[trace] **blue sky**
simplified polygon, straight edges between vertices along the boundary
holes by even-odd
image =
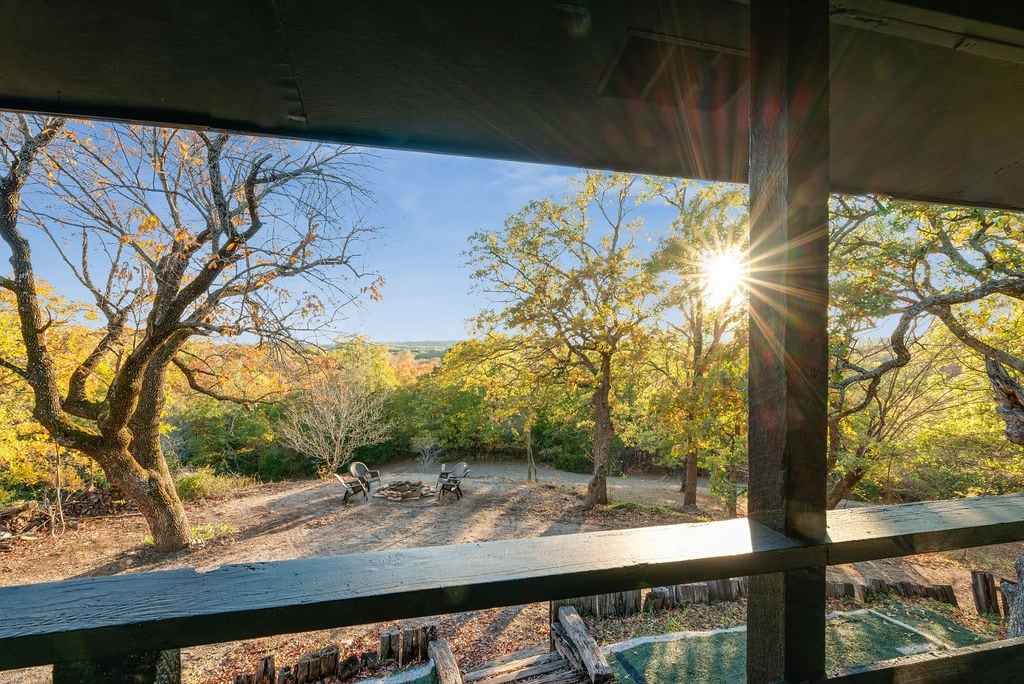
[[[314,336],[320,342],[355,333],[378,342],[410,340],[456,340],[468,338],[467,321],[487,303],[478,295],[470,295],[470,270],[464,264],[468,236],[478,230],[500,229],[506,218],[534,198],[564,197],[570,189],[568,180],[582,173],[580,169],[493,160],[389,150],[373,150],[375,170],[364,177],[373,195],[373,206],[366,221],[382,228],[381,236],[365,252],[364,268],[384,276],[383,301],[366,301],[360,306],[348,306],[330,318],[329,328]],[[61,261],[49,243],[37,231],[30,231],[37,274],[71,299],[91,300]],[[664,227],[671,219],[667,208],[647,208],[642,212],[650,228]],[[7,248],[0,248],[0,258],[7,258]]]
[[[359,310],[352,309],[340,326],[378,341],[463,339],[467,337],[466,320],[484,305],[483,299],[471,299],[469,271],[462,256],[469,235],[477,230],[501,228],[507,216],[535,198],[564,195],[577,169],[471,158],[384,150],[378,150],[378,172],[371,179],[377,202],[374,221],[385,228],[383,238],[367,253],[367,266],[379,270],[386,280],[382,302],[368,302]]]

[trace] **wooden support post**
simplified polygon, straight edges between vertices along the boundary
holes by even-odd
[[[829,131],[829,5],[827,0],[750,0],[750,193],[749,490],[749,518],[792,537],[818,541],[825,539],[828,256]],[[748,608],[747,667],[748,682],[816,680],[824,675],[825,567],[812,567],[783,573],[750,577]]]
[[[255,684],[276,684],[276,669],[274,655],[264,657],[256,667],[253,677]]]
[[[379,651],[379,662],[383,663],[390,660],[398,662],[400,654],[400,631],[396,628],[390,628],[381,633]]]
[[[972,571],[971,574],[974,603],[978,614],[989,614],[1000,615],[1000,608],[999,597],[996,588],[994,576],[991,572],[983,571]]]
[[[162,651],[105,657],[92,660],[64,661],[53,665],[53,684],[76,684],[80,682],[151,682],[155,684],[181,684],[180,650],[176,649]]]

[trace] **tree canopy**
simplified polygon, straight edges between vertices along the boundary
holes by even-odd
[[[611,410],[613,373],[638,355],[645,337],[644,323],[654,316],[657,305],[658,278],[636,246],[644,223],[636,213],[640,187],[637,178],[623,175],[590,173],[579,178],[575,193],[561,201],[535,200],[508,218],[502,231],[480,231],[470,237],[469,259],[478,288],[489,296],[496,307],[483,311],[476,320],[482,331],[515,332],[519,357],[537,374],[555,373],[569,386],[589,389],[594,423],[593,476],[587,499],[589,504],[608,502],[606,479],[614,434]]]
[[[321,145],[312,146],[210,133],[113,124],[105,126],[13,114],[0,118],[1,155],[8,171],[0,182],[0,236],[11,252],[11,275],[0,278],[0,285],[15,297],[21,340],[0,359],[0,365],[32,389],[35,418],[58,443],[96,460],[110,481],[136,501],[151,527],[157,548],[168,551],[191,543],[191,532],[167,468],[160,441],[160,418],[164,407],[167,370],[172,367],[184,375],[192,389],[216,395],[181,350],[193,336],[249,334],[280,341],[322,312],[322,294],[332,292],[349,301],[364,287],[374,296],[374,281],[365,271],[361,251],[374,230],[361,222],[363,155],[350,148]],[[103,322],[102,332],[82,350],[60,349],[53,344],[54,312],[41,297],[29,235],[47,238],[67,269],[90,295],[87,315]],[[79,350],[67,377],[60,377],[58,357]],[[302,281],[314,283],[315,289],[301,290]]]

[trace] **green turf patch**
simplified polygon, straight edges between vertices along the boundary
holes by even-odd
[[[980,638],[937,614],[915,607],[913,612],[906,611],[890,620],[878,612],[865,610],[837,614],[828,621],[826,628],[826,665],[828,669],[852,667],[895,658],[912,653],[941,648],[946,644],[958,646],[982,642]],[[648,684],[671,681],[732,682],[745,679],[746,631],[722,631],[653,642],[641,643],[608,653],[609,662],[620,681],[625,684]]]
[[[664,642],[645,643],[622,651],[609,653],[608,660],[620,684],[653,684],[657,682],[680,682],[689,681],[712,682],[736,682],[745,680],[745,632],[721,632]]]
[[[938,612],[914,603],[903,604],[892,602],[879,611],[909,625],[915,629],[925,634],[932,640],[959,648],[987,642],[988,640],[982,637]]]
[[[839,614],[826,623],[826,667],[830,669],[851,667],[899,657],[915,652],[940,648],[940,645],[922,635],[884,618],[877,613],[866,611],[855,611]]]

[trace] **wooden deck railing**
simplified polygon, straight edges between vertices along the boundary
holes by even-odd
[[[635,588],[755,574],[1024,540],[1024,495],[1005,496],[834,511],[828,515],[828,542],[814,544],[795,541],[744,519],[698,524],[679,525],[259,563],[236,564],[201,574],[190,569],[142,573],[0,588],[0,670],[125,653],[154,651],[271,635],[540,601]],[[957,671],[956,662],[1003,667],[1024,665],[1024,646],[1019,640],[969,649],[924,658],[901,667],[933,668],[929,672]],[[891,681],[892,670],[862,669],[835,675],[843,682]],[[953,670],[936,669],[935,661],[951,659]]]

